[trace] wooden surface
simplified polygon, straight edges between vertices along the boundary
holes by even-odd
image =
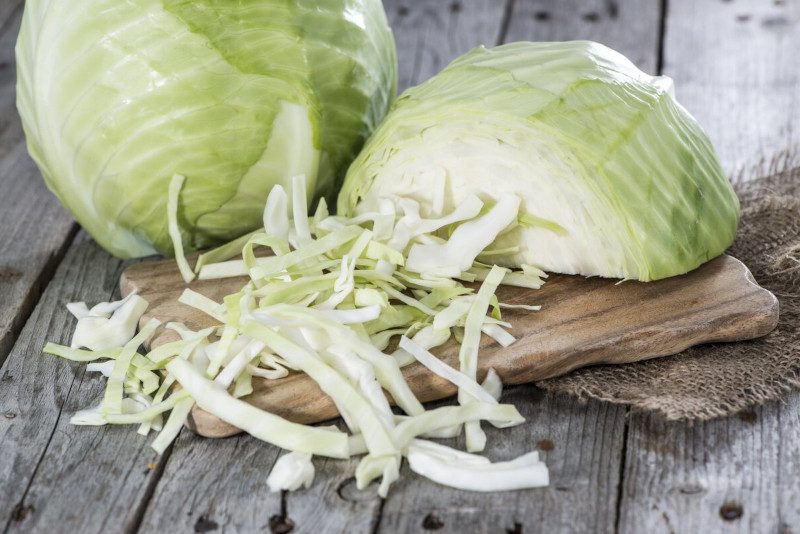
[[[68,418],[76,409],[99,403],[101,381],[78,365],[40,354],[46,340],[66,342],[74,325],[61,305],[70,300],[100,301],[115,297],[116,278],[124,267],[80,234],[75,240],[74,225],[42,185],[25,153],[18,121],[12,112],[14,76],[11,49],[21,13],[22,0],[3,0],[0,7],[0,268],[20,272],[0,279],[0,402],[0,529],[4,532],[271,532],[270,519],[285,510],[296,532],[503,532],[800,533],[800,394],[724,419],[703,423],[669,423],[616,406],[545,394],[528,385],[509,389],[506,395],[531,421],[522,427],[488,432],[487,454],[496,459],[509,458],[540,444],[551,474],[550,488],[490,496],[469,494],[432,485],[405,471],[385,502],[376,498],[374,486],[360,493],[353,488],[353,463],[316,460],[317,478],[314,488],[282,497],[264,492],[266,473],[279,452],[247,436],[211,441],[183,431],[176,444],[159,459],[132,427],[92,429],[69,426]],[[800,121],[800,8],[798,0],[667,0],[663,1],[565,0],[385,0],[398,45],[401,85],[417,83],[474,45],[520,39],[594,38],[618,48],[643,68],[674,76],[680,101],[699,119],[716,145],[726,169],[733,175],[796,145]]]
[[[540,290],[501,286],[496,294],[501,303],[543,306],[540,311],[506,310],[502,318],[511,324],[516,343],[504,348],[486,336],[482,338],[477,378],[482,381],[489,369],[495,369],[504,384],[522,384],[565,374],[580,367],[605,363],[626,363],[673,354],[700,343],[744,340],[764,335],[774,329],[778,320],[778,302],[774,295],[757,285],[745,265],[730,256],[723,255],[684,275],[647,283],[551,274]],[[134,291],[151,304],[139,322],[142,327],[154,317],[163,323],[179,322],[196,331],[218,323],[202,312],[177,301],[187,286],[219,303],[226,295],[238,292],[249,281],[248,277],[201,281],[185,284],[174,260],[143,261],[124,270],[120,283],[123,296]],[[253,379],[253,393],[245,398],[249,403],[298,423],[315,423],[338,417],[338,412],[332,400],[304,373],[293,373],[279,380]],[[424,403],[454,395],[458,388],[418,364],[413,364],[403,369],[404,376],[414,394]],[[196,406],[187,425],[202,436],[221,437],[235,434],[239,430]],[[458,368],[460,344],[452,341],[433,352],[451,367]],[[174,331],[160,327],[148,342],[153,347],[178,338]]]
[[[36,167],[27,155],[21,124],[16,112],[15,96],[14,56],[13,47],[18,30],[23,4],[23,0],[2,0],[0,7],[0,230],[0,350],[0,365],[4,361],[22,327],[52,275],[74,234],[77,226],[69,215],[47,190]]]

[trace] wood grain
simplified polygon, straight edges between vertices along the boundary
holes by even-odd
[[[510,0],[385,0],[384,4],[389,22],[395,37],[398,60],[398,92],[421,83],[440,71],[452,60],[478,45],[494,46],[502,37],[504,17]]]
[[[114,296],[122,265],[83,235],[71,247],[22,332],[0,374],[0,470],[0,524],[5,532],[102,532],[131,530],[138,520],[139,504],[147,498],[157,470],[149,469],[148,463],[161,463],[144,438],[132,439],[133,427],[77,427],[70,425],[69,418],[76,410],[96,405],[101,401],[105,380],[84,372],[84,366],[41,353],[46,340],[68,344],[74,327],[74,320],[64,307],[65,303],[78,300],[106,301]]]
[[[625,55],[639,68],[649,73],[657,71],[660,40],[660,29],[661,9],[660,2],[654,1],[643,2],[639,0],[517,0],[513,5],[504,41],[544,41],[593,40],[611,47]]]
[[[767,441],[769,446],[777,446],[777,464],[773,471],[771,464],[760,464],[761,471],[768,471],[771,476],[761,478],[761,490],[765,495],[776,495],[775,513],[778,519],[778,532],[785,534],[798,531],[797,527],[800,523],[800,502],[797,498],[800,493],[800,478],[793,474],[800,472],[800,392],[795,391],[788,395],[784,403],[772,403],[755,412],[767,424],[762,427],[756,427],[760,432],[763,428],[770,432],[777,426],[778,444],[771,440],[774,434],[760,437],[763,441]],[[746,421],[753,422],[751,417],[745,417]],[[765,507],[769,510],[773,507]]]
[[[493,367],[505,384],[519,384],[561,375],[579,367],[602,363],[623,363],[676,353],[698,343],[747,339],[764,335],[776,327],[778,315],[777,301],[773,295],[756,284],[744,264],[728,256],[722,256],[685,275],[648,283],[631,282],[619,283],[615,280],[553,274],[540,290],[501,287],[497,294],[500,301],[512,304],[543,305],[542,311],[534,313],[512,309],[504,313],[504,319],[512,324],[517,341],[504,349],[486,336],[482,337],[479,380]],[[177,320],[197,329],[216,324],[212,319],[177,301],[184,286],[174,260],[140,263],[125,270],[121,282],[124,294],[134,290],[151,303],[141,324],[154,317],[164,322]],[[307,423],[323,421],[339,415],[332,401],[305,374],[293,374],[280,380],[254,379],[254,392],[246,399],[252,404],[297,422]],[[425,403],[455,394],[456,387],[417,364],[404,368],[404,376],[417,397]],[[220,437],[236,432],[235,428],[196,408],[193,412],[192,429],[205,436]],[[239,290],[248,280],[243,278],[205,281],[194,289],[218,301],[225,295]],[[434,351],[447,364],[457,368],[459,344],[452,342]],[[157,346],[164,335],[173,340],[174,331],[162,330],[151,342]]]
[[[405,465],[394,489],[385,502],[378,533],[409,533],[430,530],[432,525],[440,525],[436,532],[447,533],[560,532],[614,532],[626,407],[595,402],[578,404],[572,398],[547,394],[531,385],[508,388],[501,401],[517,405],[527,422],[511,429],[498,430],[484,424],[488,440],[487,454],[495,461],[507,460],[537,448],[550,473],[551,480],[549,488],[484,494],[457,490],[436,485],[412,472]]]
[[[793,393],[783,403],[770,403],[735,416],[696,424],[666,423],[641,413],[631,416],[619,524],[619,532],[695,532],[714,533],[753,532],[798,533],[799,520],[797,476],[800,465],[800,395]],[[699,1],[668,2],[664,51],[664,73],[675,78],[678,99],[698,118],[713,140],[726,170],[748,168],[795,142],[800,118],[800,57],[795,52],[800,44],[800,5],[796,2],[711,2]]]
[[[0,10],[0,228],[4,237],[0,241],[0,366],[8,355],[16,338],[63,255],[77,228],[72,218],[47,189],[37,169],[27,154],[22,128],[16,110],[14,45],[23,9],[23,0],[3,0]]]
[[[146,510],[139,531],[141,533],[163,533],[169,525],[180,531],[242,533],[269,531],[270,516],[280,513],[281,494],[270,493],[266,483],[267,477],[281,450],[260,442],[249,436],[243,435],[223,440],[207,440],[184,430],[175,442],[170,458]]]
[[[800,56],[796,52],[800,46],[800,5],[795,1],[740,0],[729,2],[695,0],[668,3],[663,65],[664,73],[675,78],[677,99],[695,116],[708,133],[726,170],[731,175],[758,165],[766,170],[773,155],[787,148],[797,153],[800,124]]]
[[[721,533],[782,532],[782,518],[777,507],[778,487],[776,483],[780,437],[779,418],[765,414],[775,407],[761,407],[745,414],[690,426],[683,422],[667,422],[646,414],[637,414],[631,417],[620,517],[620,532],[717,532]]]
[[[344,461],[327,458],[317,458],[314,463],[317,471],[314,485],[308,490],[287,495],[287,514],[297,527],[293,533],[301,534],[367,532],[374,533],[380,520],[384,501],[377,495],[378,481],[373,482],[363,490],[358,490],[355,481],[355,473],[360,457]],[[346,426],[338,419],[337,424],[341,430],[346,430]]]

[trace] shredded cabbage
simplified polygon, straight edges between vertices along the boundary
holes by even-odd
[[[271,492],[275,492],[285,490],[294,491],[302,487],[307,489],[312,485],[315,473],[314,467],[311,461],[312,455],[300,452],[291,452],[280,457],[276,462],[267,479],[267,484]]]
[[[429,441],[415,440],[407,449],[407,456],[411,470],[440,484],[460,489],[485,492],[494,491],[504,491],[547,486],[549,482],[548,471],[544,463],[539,460],[538,453],[534,451],[507,462],[492,463],[484,457],[466,453]]]
[[[175,174],[171,179],[168,190],[167,210],[168,216],[168,232],[171,240],[176,261],[183,279],[187,283],[191,282],[196,276],[189,265],[184,253],[183,241],[178,221],[179,201],[179,195],[185,181],[185,176]]]
[[[514,341],[500,315],[495,290],[510,276],[534,286],[544,275],[533,268],[514,272],[475,261],[482,250],[516,221],[518,200],[509,195],[487,210],[475,196],[447,215],[433,209],[427,218],[411,198],[386,198],[375,212],[351,219],[329,214],[323,203],[312,218],[302,212],[306,195],[303,175],[294,177],[291,200],[279,186],[268,197],[263,229],[237,241],[242,260],[232,260],[232,248],[224,246],[203,256],[196,266],[201,278],[247,275],[249,282],[219,303],[187,287],[178,301],[208,315],[217,325],[195,332],[180,323],[166,324],[182,338],[162,345],[141,356],[135,350],[159,325],[153,320],[136,335],[96,352],[48,344],[46,352],[78,361],[108,360],[90,367],[109,375],[103,405],[75,414],[76,424],[140,424],[139,433],[160,429],[151,446],[161,453],[172,443],[195,405],[262,440],[293,452],[280,457],[267,481],[273,491],[299,489],[313,480],[312,454],[342,459],[365,453],[356,470],[356,485],[361,488],[380,477],[379,494],[384,497],[399,476],[402,457],[414,458],[412,468],[438,482],[457,472],[449,482],[468,489],[502,487],[498,473],[508,473],[511,486],[530,487],[540,484],[546,468],[532,456],[488,468],[486,459],[459,466],[444,449],[431,449],[418,437],[454,437],[466,430],[468,450],[481,450],[486,439],[479,425],[482,420],[502,428],[525,421],[513,406],[499,403],[503,383],[492,369],[481,385],[477,381],[479,339],[484,332],[504,346]],[[307,373],[334,402],[352,435],[330,428],[301,425],[252,406],[243,398],[253,391],[253,377],[275,381],[291,371]],[[401,367],[416,361],[457,386],[461,405],[426,411],[402,376]],[[137,298],[89,308],[84,304],[69,305],[80,323],[101,313],[126,315]],[[459,370],[447,365],[430,352],[454,338],[461,343]],[[458,281],[469,276],[483,281],[477,292]],[[271,248],[274,256],[255,256],[256,246]],[[478,470],[486,471],[492,481],[480,487]],[[387,394],[405,414],[397,416],[390,407]],[[471,236],[480,234],[480,246],[469,242]],[[398,349],[385,352],[398,339]],[[454,246],[459,252],[448,264]]]
[[[67,307],[79,319],[70,346],[74,349],[84,347],[93,351],[103,351],[107,349],[123,346],[134,336],[138,322],[148,307],[148,303],[134,292],[121,300],[108,303],[100,303],[89,310],[85,303],[72,303]]]

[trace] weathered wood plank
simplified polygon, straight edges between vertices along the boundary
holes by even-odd
[[[800,457],[799,394],[792,394],[784,404],[772,403],[738,416],[697,424],[667,423],[639,414],[631,417],[620,514],[620,532],[794,532],[800,520],[796,499],[798,490],[796,474]],[[787,2],[695,2],[669,2],[664,51],[664,73],[674,77],[679,100],[697,117],[715,143],[725,168],[730,171],[749,166],[796,142],[792,129],[800,123],[800,57],[794,52],[800,44],[800,4]]]
[[[15,107],[15,75],[14,46],[23,8],[23,0],[4,0],[0,9],[0,227],[3,237],[0,241],[0,365],[4,361],[25,321],[32,310],[77,228],[72,218],[46,188],[38,171],[26,152],[22,129]]]
[[[7,482],[0,485],[0,523],[6,532],[127,532],[135,527],[141,512],[137,504],[147,498],[154,473],[147,465],[158,460],[145,441],[137,436],[134,428],[107,427],[91,428],[70,426],[69,417],[78,409],[96,405],[102,397],[103,380],[84,373],[83,366],[41,353],[46,340],[67,343],[74,328],[74,320],[64,307],[65,302],[80,300],[92,302],[108,300],[115,293],[122,266],[83,234],[70,249],[22,332],[7,361],[1,369],[0,418],[0,479]]]
[[[411,472],[406,466],[384,505],[378,532],[395,533],[418,532],[435,527],[438,532],[599,532],[614,532],[614,527],[626,408],[622,406],[592,402],[581,404],[568,397],[545,394],[531,385],[513,387],[504,395],[503,402],[514,403],[526,419],[526,423],[510,429],[499,430],[486,425],[488,457],[496,461],[507,460],[537,448],[550,471],[551,482],[549,488],[484,494],[456,490],[437,485]]]
[[[282,450],[246,435],[240,435],[226,439],[208,439],[184,431],[177,440],[166,468],[147,509],[140,530],[143,534],[186,529],[186,525],[193,525],[196,530],[201,529],[246,533],[280,528],[278,524],[293,524],[295,533],[314,532],[369,532],[377,521],[381,503],[374,484],[363,491],[355,490],[354,475],[358,459],[345,461],[314,457],[316,473],[314,485],[309,489],[283,496],[270,492],[265,481]]]
[[[494,46],[502,36],[504,16],[508,0],[384,0],[384,6],[395,38],[398,58],[398,91],[420,83],[442,70],[450,61],[478,45]]]
[[[621,0],[517,0],[514,4],[509,23],[505,41],[544,41],[593,40],[606,45],[624,54],[638,67],[648,73],[654,73],[657,69],[660,40],[660,26],[661,10],[659,1]]]
[[[631,418],[619,532],[742,532],[780,532],[781,522],[777,505],[777,473],[780,435],[776,405],[769,405],[743,415],[692,425],[681,422],[667,422],[648,415],[635,415]]]
[[[770,406],[766,416],[770,421],[775,421],[779,435],[779,444],[777,453],[778,467],[772,474],[773,478],[773,484],[777,483],[777,489],[778,531],[782,534],[796,533],[800,524],[800,477],[796,475],[800,472],[800,392],[796,391],[787,397],[784,403]]]
[[[184,430],[175,443],[169,460],[146,511],[139,532],[143,533],[180,532],[188,531],[203,532],[216,531],[229,533],[268,532],[271,516],[281,514],[281,494],[270,493],[266,483],[267,477],[280,452],[278,448],[258,441],[246,434],[226,439],[206,439]]]
[[[320,458],[315,461],[317,475],[314,485],[302,494],[292,494],[287,498],[289,518],[294,520],[296,527],[292,534],[343,533],[374,532],[380,517],[382,500],[377,494],[378,483],[374,482],[362,490],[357,490],[354,476],[360,457],[347,461]]]
[[[732,173],[752,165],[787,147],[798,148],[798,127],[800,119],[800,56],[796,52],[800,46],[800,4],[791,1],[738,0],[734,2],[699,1],[668,2],[663,63],[663,72],[675,78],[677,98],[699,121],[710,135],[726,170]]]

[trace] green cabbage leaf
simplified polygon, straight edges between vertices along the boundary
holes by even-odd
[[[395,45],[380,0],[262,0],[250,2],[227,0],[27,0],[16,50],[18,70],[17,103],[31,154],[51,190],[103,247],[119,257],[135,257],[155,253],[174,254],[166,217],[169,184],[173,174],[186,177],[179,198],[179,225],[186,251],[223,243],[261,226],[265,200],[276,183],[289,192],[293,175],[305,175],[309,201],[336,194],[345,170],[373,128],[379,123],[396,91]]]
[[[378,211],[380,199],[396,195],[417,200],[426,218],[449,212],[475,195],[489,208],[506,195],[517,195],[521,201],[517,227],[503,233],[480,259],[487,263],[518,267],[524,265],[546,271],[648,281],[685,273],[723,252],[732,243],[738,225],[739,203],[707,137],[695,120],[676,102],[671,79],[646,75],[618,52],[591,41],[554,43],[513,43],[490,49],[479,47],[460,57],[433,78],[401,94],[349,169],[338,202],[338,213],[349,216]],[[492,257],[488,250],[505,252]]]

